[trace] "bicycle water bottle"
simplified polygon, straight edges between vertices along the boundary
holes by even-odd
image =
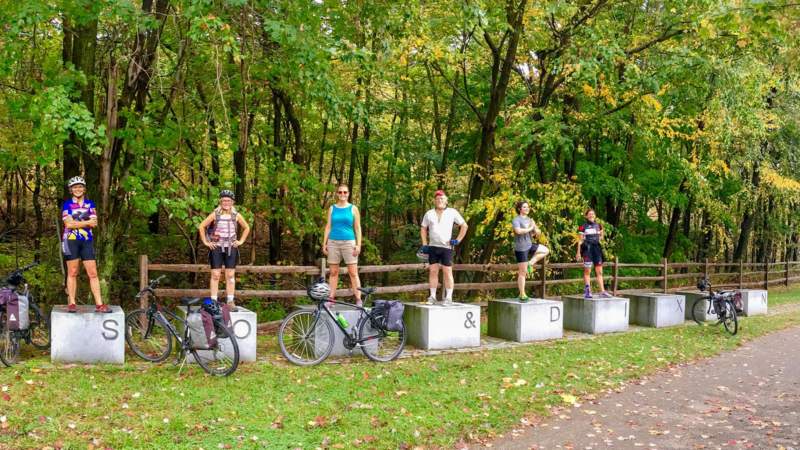
[[[350,327],[349,323],[346,319],[342,314],[337,312],[336,317],[337,322],[344,328],[346,329]]]

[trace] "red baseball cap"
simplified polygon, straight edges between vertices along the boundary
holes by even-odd
[[[442,190],[437,190],[435,193],[434,198],[441,196],[446,196],[445,192]]]

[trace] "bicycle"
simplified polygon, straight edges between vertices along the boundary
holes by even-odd
[[[705,325],[705,321],[702,319],[709,315],[713,314],[717,316],[717,321],[715,325],[722,324],[727,332],[732,335],[736,335],[738,331],[738,321],[736,303],[737,295],[740,302],[740,294],[734,291],[712,291],[710,283],[706,278],[698,282],[697,288],[702,292],[708,291],[708,295],[699,298],[695,300],[692,306],[692,317],[694,321],[700,325]]]
[[[50,347],[50,327],[49,318],[45,316],[39,306],[35,303],[34,298],[24,277],[25,272],[37,266],[39,264],[35,262],[21,268],[16,269],[7,276],[2,283],[5,288],[10,289],[18,296],[26,296],[28,300],[28,306],[29,324],[27,329],[19,330],[11,330],[8,326],[8,314],[5,306],[0,307],[0,360],[5,366],[9,367],[18,361],[20,350],[20,343],[24,341],[38,349],[45,350]]]
[[[221,316],[214,316],[214,325],[216,336],[215,343],[208,348],[197,348],[193,345],[188,321],[160,305],[155,290],[165,276],[161,276],[152,281],[136,295],[137,300],[147,293],[149,306],[127,313],[125,321],[125,338],[131,350],[138,356],[147,361],[157,363],[166,360],[172,352],[173,338],[178,343],[178,355],[175,362],[185,363],[187,356],[192,355],[196,362],[209,374],[216,376],[228,376],[237,369],[239,362],[239,347],[233,331],[223,323]],[[190,313],[199,311],[201,298],[182,298],[179,303],[187,308],[187,318]],[[172,321],[182,324],[184,330],[179,334]],[[199,309],[193,310],[193,306]]]
[[[304,309],[293,311],[282,322],[278,331],[278,340],[282,354],[293,364],[304,366],[312,366],[318,364],[327,358],[332,351],[334,343],[334,323],[342,333],[344,347],[349,350],[358,347],[371,361],[386,362],[394,360],[402,353],[406,340],[405,326],[401,321],[400,331],[388,331],[384,325],[384,317],[375,308],[371,311],[354,304],[328,300],[327,295],[315,298],[310,293],[312,288],[309,288],[309,297],[316,302],[316,308],[312,310]],[[355,326],[349,331],[338,321],[329,307],[334,304],[346,305],[362,312]],[[365,295],[364,304],[368,302],[369,296],[375,292],[375,288],[358,288]]]

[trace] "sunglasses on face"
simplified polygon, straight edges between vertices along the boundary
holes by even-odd
[[[338,191],[338,194],[347,194],[350,192],[346,191]]]

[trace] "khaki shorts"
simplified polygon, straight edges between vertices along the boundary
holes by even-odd
[[[328,262],[331,264],[341,264],[342,260],[346,265],[357,264],[358,262],[358,257],[353,255],[356,241],[354,240],[329,240],[327,245],[328,251]]]

